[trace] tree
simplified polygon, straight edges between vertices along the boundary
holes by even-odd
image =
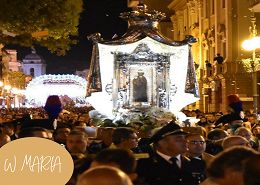
[[[25,79],[27,77],[31,77],[30,75],[22,73],[23,72],[15,71],[6,71],[7,73],[8,84],[10,84],[10,85],[19,89],[25,89],[26,84]]]
[[[5,45],[6,44],[17,44],[19,45],[33,48],[36,44],[46,47],[53,53],[55,52],[58,55],[65,55],[67,50],[69,50],[71,44],[76,44],[77,40],[72,38],[78,35],[78,29],[77,27],[79,23],[80,14],[83,10],[83,0],[22,0],[1,0],[0,3],[1,10],[0,13],[0,43]],[[33,37],[32,34],[35,33],[44,32],[48,34],[47,36]]]

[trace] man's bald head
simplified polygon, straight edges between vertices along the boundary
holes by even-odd
[[[233,146],[250,146],[248,140],[245,138],[241,136],[235,135],[236,136],[231,136],[224,139],[222,144],[223,146],[223,148],[224,150]]]
[[[6,134],[0,133],[0,148],[7,143],[11,141],[10,137]]]
[[[92,168],[83,173],[79,178],[76,185],[132,185],[132,183],[129,177],[123,172],[117,168],[112,167],[108,166],[101,166],[93,168]]]

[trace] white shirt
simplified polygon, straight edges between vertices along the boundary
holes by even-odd
[[[171,164],[172,164],[172,161],[169,160],[173,157],[171,156],[169,156],[162,153],[157,150],[158,151],[156,151],[158,155],[159,155]],[[178,158],[177,159],[177,161],[176,162],[180,169],[181,167],[181,155],[180,154],[174,157]]]

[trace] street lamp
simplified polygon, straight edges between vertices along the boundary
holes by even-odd
[[[242,45],[242,46],[245,50],[249,50],[252,51],[252,58],[251,63],[252,73],[252,77],[253,95],[253,103],[254,113],[258,114],[257,113],[257,97],[259,96],[257,92],[257,63],[258,61],[256,59],[256,49],[259,48],[260,48],[260,37],[256,37],[257,33],[256,24],[256,18],[253,16],[251,16],[251,20],[252,26],[250,26],[249,30],[250,36],[250,40],[245,40]]]

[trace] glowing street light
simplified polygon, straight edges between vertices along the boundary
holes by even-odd
[[[245,40],[242,44],[243,49],[250,51],[252,51],[257,48],[260,48],[260,37],[253,37],[253,38],[249,40]]]
[[[251,20],[252,26],[251,25],[249,29],[250,35],[251,40],[246,40],[242,43],[242,47],[246,50],[252,51],[252,62],[251,60],[252,74],[253,98],[253,103],[254,113],[258,114],[257,113],[257,97],[259,96],[257,92],[257,72],[256,67],[257,63],[256,58],[256,49],[259,48],[260,48],[260,37],[256,37],[257,33],[256,24],[256,18],[253,16],[251,16]]]
[[[9,92],[11,88],[11,86],[9,85],[5,85],[4,88],[6,90]]]

